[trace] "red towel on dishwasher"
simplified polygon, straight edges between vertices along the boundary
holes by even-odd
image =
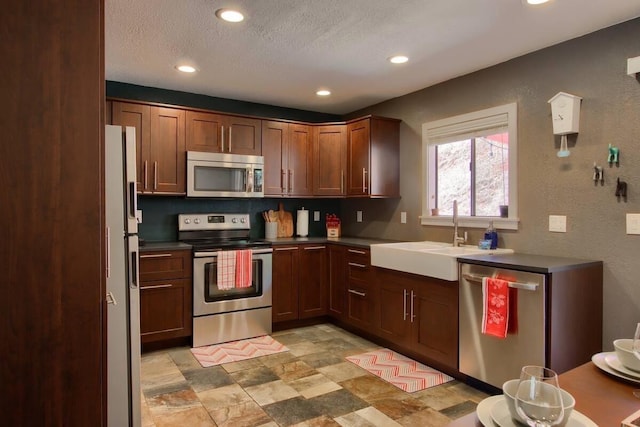
[[[483,296],[483,306],[482,333],[500,338],[505,338],[507,334],[509,322],[510,307],[509,282],[498,278],[484,277],[482,282]]]
[[[227,290],[235,288],[236,278],[236,251],[217,251],[217,286],[219,290]]]
[[[252,286],[252,249],[247,249],[245,250],[239,250],[235,251],[236,253],[235,276],[235,286],[238,288],[247,288]]]

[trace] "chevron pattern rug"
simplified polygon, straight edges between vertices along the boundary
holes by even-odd
[[[191,351],[200,364],[204,367],[208,367],[226,363],[234,362],[287,351],[289,349],[268,335],[258,337],[208,346],[192,348]]]
[[[411,393],[445,383],[453,380],[453,378],[441,372],[388,349],[382,349],[366,353],[347,357],[347,360],[361,367],[404,391]]]

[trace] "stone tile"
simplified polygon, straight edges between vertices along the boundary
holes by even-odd
[[[338,383],[355,395],[368,402],[374,401],[378,397],[385,394],[392,393],[398,390],[396,387],[377,377],[370,374],[364,376],[358,377]]]
[[[312,405],[309,401],[301,397],[295,397],[293,398],[284,400],[265,406],[264,407],[265,412],[275,420],[278,425],[283,426],[290,426],[314,418],[319,417],[321,414]]]
[[[189,347],[178,347],[180,348],[175,348],[168,351],[169,355],[174,362],[178,369],[183,372],[187,370],[204,369],[202,366],[193,355]]]
[[[448,425],[452,420],[448,417],[430,408],[426,409],[396,420],[401,426],[408,427],[443,427]]]
[[[239,371],[229,374],[232,379],[243,388],[245,388],[270,382],[275,381],[280,379],[271,369],[265,366],[256,367],[256,368]]]
[[[185,381],[184,377],[171,358],[168,353],[152,353],[141,358],[141,390]]]
[[[305,341],[298,343],[287,346],[292,355],[298,357],[309,354],[316,353],[323,351],[323,349],[319,348],[316,344],[308,341]]]
[[[280,380],[245,388],[246,393],[250,395],[259,405],[264,406],[269,404],[299,396],[298,392],[290,386],[286,384],[281,380]]]
[[[430,407],[439,411],[445,408],[451,407],[466,401],[467,398],[448,387],[441,385],[416,392],[411,394],[416,398],[420,400]]]
[[[274,422],[271,419],[259,405],[252,401],[248,401],[237,405],[225,407],[210,411],[210,414],[217,426],[221,427],[246,426],[267,426]]]
[[[293,425],[290,427],[339,427],[340,425],[336,421],[325,415],[308,420]]]
[[[319,373],[314,375],[309,376],[290,382],[289,385],[299,392],[300,395],[308,399],[317,396],[338,390],[342,388],[341,386]]]
[[[150,399],[160,395],[170,394],[187,390],[191,390],[189,383],[185,380],[177,382],[170,382],[165,384],[159,383],[151,387],[149,386],[143,390],[144,396],[148,399]]]
[[[490,396],[488,394],[456,380],[448,383],[444,384],[444,386],[467,399],[477,403],[481,402],[481,401]]]
[[[189,388],[169,393],[160,394],[150,398],[148,396],[146,399],[147,404],[156,424],[158,424],[158,417],[166,415],[176,411],[180,411],[192,408],[202,407],[202,405],[195,392]]]
[[[151,413],[145,398],[143,394],[141,396],[141,427],[155,427],[155,424]]]
[[[226,386],[196,393],[198,397],[204,406],[209,412],[228,407],[239,405],[251,401],[251,397],[237,384],[234,384]]]
[[[262,366],[264,366],[259,358],[251,358],[253,359],[241,360],[243,361],[232,362],[220,365],[223,369],[229,373],[231,373],[243,370],[250,369]]]
[[[397,419],[428,408],[426,404],[418,399],[411,397],[411,395],[402,391],[397,393],[385,395],[378,397],[371,402],[372,406],[393,419]]]
[[[183,371],[183,375],[193,390],[197,392],[229,385],[234,383],[234,379],[220,366],[215,366],[208,368]]]
[[[367,407],[334,419],[342,426],[349,427],[376,427],[380,426],[391,427],[401,427],[401,424],[399,424],[378,410],[372,407]]]
[[[477,403],[468,400],[463,402],[456,405],[451,406],[447,408],[440,410],[441,413],[445,415],[451,419],[455,419],[466,415],[475,412],[477,407]]]
[[[196,407],[164,414],[156,418],[156,427],[174,427],[178,426],[201,427],[216,427],[216,425],[207,412],[201,405],[200,407]]]
[[[319,414],[323,414],[333,418],[361,409],[368,406],[367,402],[366,402],[344,389],[320,395],[312,398],[308,400],[313,406]]]
[[[312,375],[316,374],[317,372],[305,362],[297,359],[293,359],[295,360],[279,365],[271,366],[271,370],[281,379],[286,382],[294,381],[301,378]]]
[[[282,344],[288,347],[293,344],[296,344],[309,341],[303,336],[295,332],[290,330],[286,331],[282,331],[278,333],[272,335],[273,338]]]
[[[271,367],[296,360],[296,356],[295,356],[288,351],[287,352],[283,352],[265,356],[259,358],[261,362],[264,366]]]
[[[341,355],[331,351],[325,351],[327,352],[314,353],[301,356],[298,358],[310,366],[316,369],[322,367],[341,363],[345,360]]]
[[[333,365],[325,366],[316,369],[337,383],[361,376],[370,375],[367,371],[360,367],[352,363],[347,361],[343,361],[343,362]]]
[[[328,352],[341,355],[347,352],[357,351],[361,351],[361,348],[353,343],[341,338],[332,338],[324,341],[316,342],[315,343],[316,348],[318,348],[318,352]]]

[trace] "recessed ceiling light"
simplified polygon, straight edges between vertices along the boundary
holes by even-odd
[[[388,58],[389,62],[396,64],[400,64],[405,63],[410,59],[407,56],[399,55]]]
[[[188,65],[179,65],[175,67],[178,70],[185,73],[193,73],[197,71],[195,67]]]
[[[226,21],[235,23],[243,21],[244,17],[242,13],[238,11],[229,9],[220,9],[215,12],[217,17]]]
[[[547,2],[550,0],[526,0],[528,4],[535,5],[542,4]]]
[[[319,96],[328,96],[332,93],[328,90],[324,89],[320,90],[319,90],[315,93]]]

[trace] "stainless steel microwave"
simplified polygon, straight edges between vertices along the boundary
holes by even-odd
[[[264,156],[259,156],[187,151],[187,197],[242,197],[246,198],[253,197],[264,197],[263,180]]]

